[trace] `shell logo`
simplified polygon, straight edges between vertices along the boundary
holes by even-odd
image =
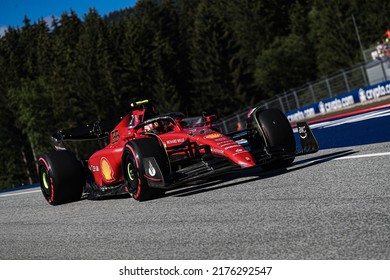
[[[220,133],[213,133],[211,134],[210,134],[204,137],[206,139],[215,139],[222,136]]]
[[[115,179],[113,175],[114,175],[113,169],[112,168],[108,160],[104,157],[101,160],[101,171],[105,181],[108,182],[114,181]]]

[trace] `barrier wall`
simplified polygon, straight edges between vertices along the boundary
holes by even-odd
[[[290,122],[296,122],[304,119],[311,118],[325,114],[333,112],[342,110],[353,106],[359,104],[363,104],[370,101],[373,101],[388,95],[390,96],[390,81],[386,81],[381,83],[371,86],[360,88],[360,89],[351,91],[347,93],[323,100],[307,106],[291,111],[285,113]]]

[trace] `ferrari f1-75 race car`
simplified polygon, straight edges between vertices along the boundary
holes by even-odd
[[[39,176],[42,193],[49,204],[56,205],[79,200],[83,197],[92,198],[128,194],[138,201],[147,200],[163,196],[166,190],[239,169],[261,166],[265,171],[289,166],[297,156],[317,152],[319,148],[316,140],[308,125],[303,122],[297,124],[300,143],[299,152],[297,147],[292,127],[283,113],[276,109],[265,109],[255,108],[248,114],[247,125],[245,129],[226,135],[220,132],[215,115],[203,115],[203,122],[190,125],[185,122],[183,113],[176,112],[159,115],[153,103],[147,100],[132,103],[130,113],[116,121],[98,122],[84,127],[72,128],[56,132],[52,137],[55,150],[42,156],[38,161]],[[95,140],[109,137],[109,144],[95,151],[88,159],[79,159],[64,146],[67,140]]]

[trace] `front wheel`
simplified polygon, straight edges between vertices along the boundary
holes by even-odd
[[[56,205],[67,203],[80,200],[82,195],[83,189],[86,183],[82,165],[71,152],[65,150],[48,153],[44,155],[39,159],[38,164],[39,177],[42,194],[49,204]]]
[[[286,157],[274,159],[261,165],[262,168],[266,170],[270,170],[287,167],[295,160],[296,144],[295,139],[291,125],[285,115],[279,109],[267,109],[265,110],[255,110],[252,114],[249,121],[250,121],[252,128],[256,128],[260,135],[263,146],[276,148],[284,150]]]

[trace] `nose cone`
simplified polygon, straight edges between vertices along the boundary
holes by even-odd
[[[237,143],[231,139],[219,133],[213,133],[203,137],[204,144],[210,145],[212,151],[215,155],[224,156],[228,158],[235,163],[243,168],[256,166],[256,164],[251,154],[242,146]]]
[[[241,153],[243,154],[238,154],[232,157],[232,161],[234,158],[235,160],[233,161],[242,167],[246,168],[248,167],[252,167],[256,165],[256,164],[253,158],[250,153],[246,151],[247,152]]]

